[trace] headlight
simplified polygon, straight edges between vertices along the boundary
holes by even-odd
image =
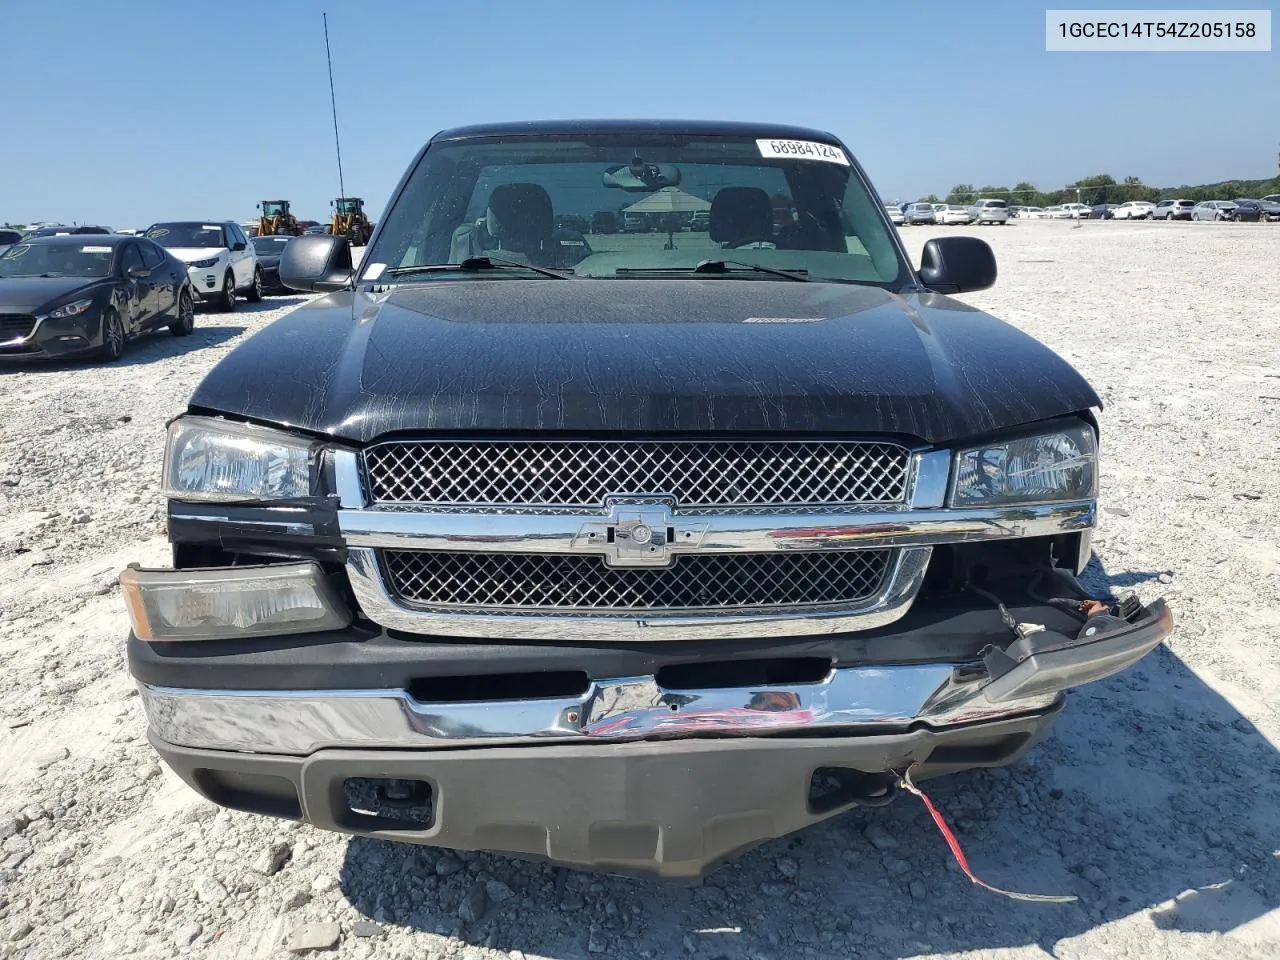
[[[59,307],[50,312],[49,317],[52,319],[61,319],[76,316],[85,312],[93,305],[93,298],[86,298]]]
[[[1088,499],[1097,496],[1097,438],[1090,426],[1082,424],[1051,433],[1015,439],[960,451],[956,456],[955,480],[950,500],[955,507],[1050,502]]]
[[[313,496],[316,486],[320,445],[307,439],[271,429],[203,417],[182,417],[170,425],[163,469],[163,492],[166,497],[182,500],[220,501],[294,500]]]
[[[192,262],[190,266],[201,269],[205,269],[213,267],[218,263],[219,257],[215,257],[213,258]]]

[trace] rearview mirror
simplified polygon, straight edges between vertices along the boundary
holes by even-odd
[[[675,165],[669,164],[647,163],[637,158],[631,164],[611,166],[604,171],[601,178],[602,185],[631,192],[653,192],[665,187],[678,186],[681,181],[681,172]]]
[[[353,265],[350,245],[346,238],[323,235],[304,235],[290,240],[282,251],[279,269],[280,282],[291,289],[309,292],[323,292],[344,289],[353,280]]]
[[[953,236],[929,240],[925,245],[918,274],[923,285],[938,293],[950,294],[987,289],[995,283],[997,275],[996,261],[992,250],[986,242],[975,237]]]

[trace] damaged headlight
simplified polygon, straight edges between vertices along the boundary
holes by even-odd
[[[315,496],[321,445],[306,438],[266,428],[212,418],[192,416],[179,418],[170,425],[163,469],[163,494],[172,499],[222,502],[292,500]]]
[[[950,503],[956,507],[1039,503],[1090,499],[1097,495],[1097,441],[1093,429],[1085,423],[1049,433],[1014,439],[963,450],[957,453]]]

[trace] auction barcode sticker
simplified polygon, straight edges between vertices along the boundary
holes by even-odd
[[[762,156],[781,159],[797,159],[829,162],[849,166],[850,162],[843,150],[826,143],[807,141],[771,139],[758,139],[756,142]]]
[[[1137,52],[1244,51],[1265,52],[1271,50],[1271,10],[1232,10],[1046,10],[1046,51],[1095,52]]]

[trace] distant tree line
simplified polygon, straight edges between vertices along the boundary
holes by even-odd
[[[1134,200],[1158,201],[1164,199],[1183,199],[1199,202],[1205,200],[1233,200],[1239,198],[1254,198],[1280,192],[1280,176],[1261,180],[1230,180],[1212,184],[1192,185],[1159,188],[1146,185],[1138,177],[1128,176],[1119,181],[1109,175],[1102,174],[1083,178],[1058,190],[1043,191],[1027,181],[1017,182],[1013,187],[989,185],[956,184],[943,200],[932,194],[919,199],[933,203],[942,202],[967,205],[979,197],[1005,200],[1011,204],[1042,207],[1080,201],[1087,204],[1118,203]]]

